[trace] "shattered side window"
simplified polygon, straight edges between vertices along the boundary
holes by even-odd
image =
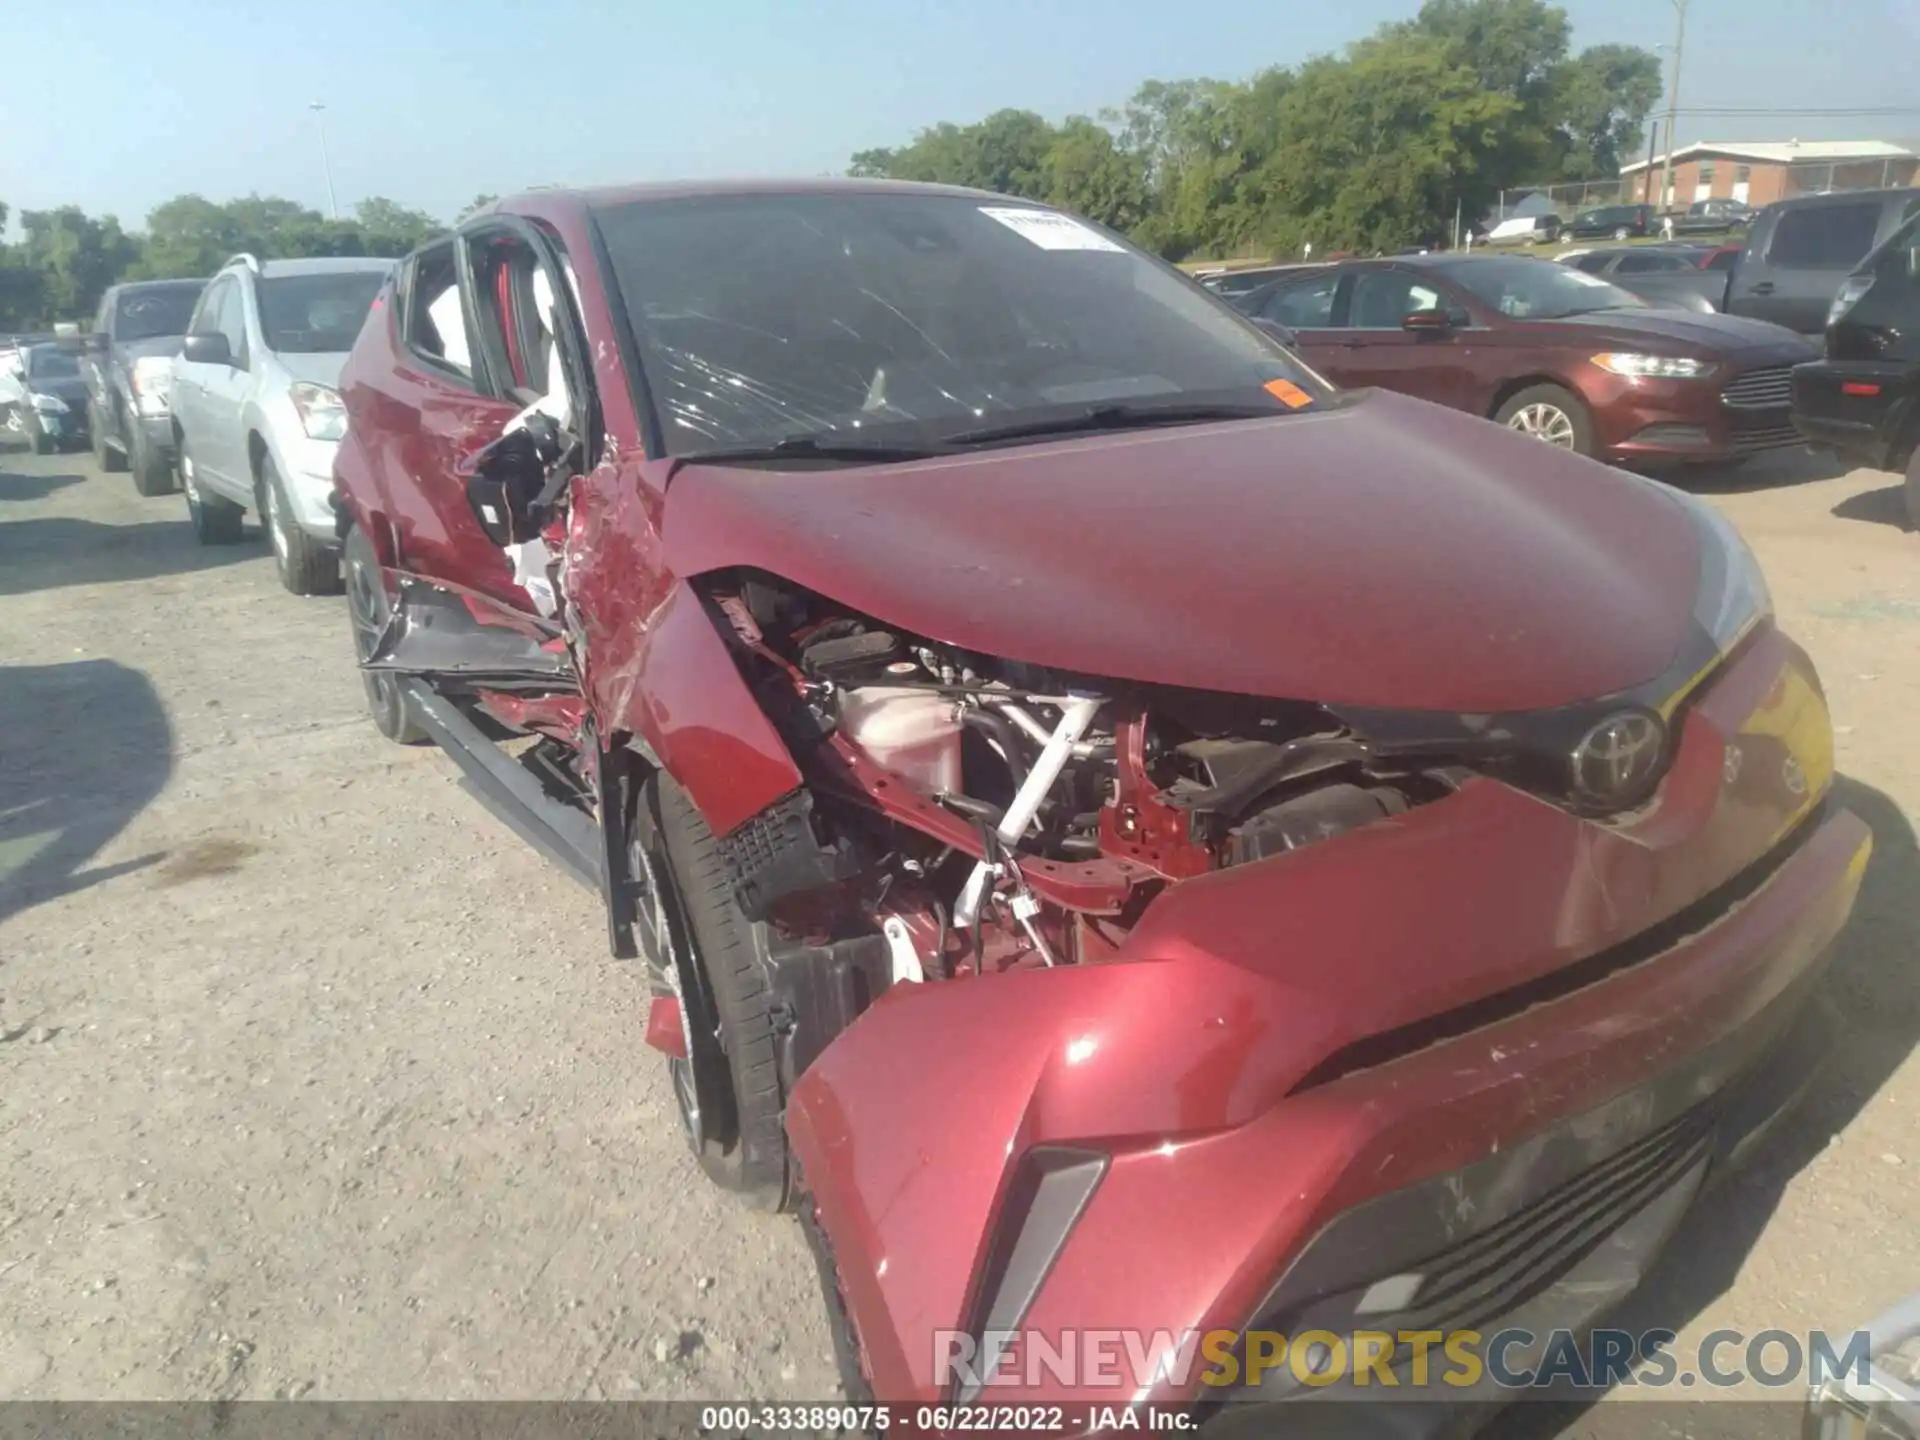
[[[1259,401],[1270,381],[1285,379],[1317,394],[1322,385],[1239,320],[1222,302],[1103,231],[1058,211],[961,195],[825,192],[647,200],[609,208],[597,215],[671,453],[682,453],[840,432],[925,441],[990,420],[995,425],[1066,407],[1134,400]]]

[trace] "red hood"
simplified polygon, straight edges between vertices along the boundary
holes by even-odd
[[[1052,442],[899,465],[810,470],[688,466],[672,484],[663,531],[671,568],[684,577],[735,565],[764,569],[897,627],[974,651],[1093,675],[1321,703],[1472,712],[1540,709],[1616,692],[1657,676],[1680,647],[1691,613],[1699,560],[1694,530],[1676,505],[1645,484],[1477,419],[1383,392],[1319,413]]]

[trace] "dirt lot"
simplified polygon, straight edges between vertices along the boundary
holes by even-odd
[[[792,1223],[737,1212],[704,1187],[676,1131],[662,1065],[640,1044],[638,977],[607,958],[596,905],[463,796],[444,758],[385,745],[364,720],[338,600],[297,601],[277,588],[263,545],[197,549],[178,497],[147,501],[82,457],[38,457],[0,453],[0,1296],[0,1397],[825,1397],[835,1385],[810,1262]],[[1782,618],[1820,660],[1836,716],[1845,795],[1877,832],[1877,854],[1835,975],[1854,1033],[1814,1098],[1736,1183],[1717,1192],[1636,1305],[1635,1319],[1682,1329],[1850,1326],[1920,1286],[1920,1015],[1914,972],[1920,881],[1912,824],[1920,809],[1920,537],[1903,532],[1891,476],[1833,474],[1810,457],[1781,456],[1717,483],[1713,494],[1752,539],[1769,571]]]

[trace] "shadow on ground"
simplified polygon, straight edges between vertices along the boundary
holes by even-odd
[[[1849,472],[1853,466],[1833,455],[1803,448],[1764,452],[1740,464],[1692,466],[1660,477],[1681,488],[1699,494],[1738,494],[1834,479]]]
[[[185,517],[130,525],[110,525],[68,517],[40,517],[9,521],[0,512],[0,597],[72,586],[143,580],[216,568],[256,558],[259,551],[252,545],[204,546],[197,542]]]
[[[1902,530],[1910,528],[1904,485],[1897,481],[1888,486],[1851,495],[1831,508],[1831,512],[1836,518],[1888,525]]]
[[[1895,802],[1879,791],[1843,776],[1836,784],[1835,803],[1855,812],[1873,831],[1874,849],[1851,921],[1838,942],[1827,984],[1846,1024],[1845,1036],[1805,1099],[1760,1146],[1748,1165],[1706,1195],[1674,1237],[1655,1270],[1607,1325],[1637,1332],[1653,1329],[1680,1330],[1729,1287],[1779,1204],[1787,1184],[1839,1134],[1903,1063],[1920,1038],[1920,997],[1912,977],[1913,936],[1920,931],[1920,853],[1911,824]],[[1596,1408],[1589,1403],[1541,1402],[1513,1406],[1485,1433],[1500,1440],[1543,1440],[1560,1434],[1632,1438],[1649,1432],[1644,1425],[1654,1414],[1634,1402]],[[1851,1330],[1872,1316],[1819,1316],[1815,1322],[1833,1331]],[[1872,1256],[1832,1255],[1834,1265],[1872,1264]],[[1682,1355],[1680,1369],[1691,1369],[1693,1357]]]
[[[146,675],[108,660],[90,659],[49,666],[0,666],[0,923],[29,906],[147,866],[164,857],[156,853],[89,870],[86,863],[161,791],[172,769],[172,733],[160,698]]]
[[[78,473],[29,473],[0,470],[0,502],[38,500],[46,497],[55,491],[70,485],[83,482],[87,477]]]

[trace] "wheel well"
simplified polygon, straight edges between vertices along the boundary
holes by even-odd
[[[1539,385],[1551,385],[1579,397],[1576,391],[1563,380],[1551,374],[1535,374],[1503,383],[1493,396],[1486,414],[1486,418],[1494,418],[1504,404],[1515,395],[1529,388]]]
[[[258,431],[249,431],[247,449],[251,474],[257,485],[261,477],[262,462],[268,454],[266,443]]]

